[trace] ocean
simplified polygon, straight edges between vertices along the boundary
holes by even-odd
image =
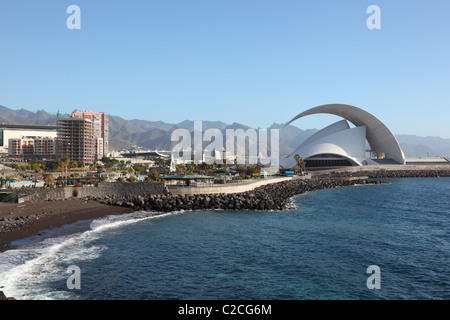
[[[202,211],[176,212],[155,216],[148,212],[140,212],[111,216],[90,221],[82,221],[13,243],[17,248],[0,254],[0,290],[18,299],[163,299],[226,300],[230,299],[263,300],[343,299],[347,300],[388,299],[450,299],[450,276],[448,272],[450,257],[450,178],[408,178],[387,180],[389,184],[347,187],[317,191],[296,196],[292,200],[293,208],[282,212],[230,211]]]

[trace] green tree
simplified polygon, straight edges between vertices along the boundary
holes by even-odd
[[[60,164],[63,169],[64,169],[65,175],[65,184],[67,185],[68,168],[71,162],[70,158],[67,156],[62,156],[61,159]]]
[[[141,174],[143,174],[147,173],[147,171],[148,167],[146,165],[140,164],[136,164],[131,167],[133,168],[135,172],[137,172]]]
[[[37,179],[39,174],[43,171],[44,171],[45,167],[45,163],[38,161],[32,160],[30,163],[31,170],[33,170],[35,174],[34,185],[35,189],[36,187]]]
[[[154,168],[152,168],[148,174],[146,180],[147,181],[155,181],[159,180],[160,175],[158,171]]]
[[[201,163],[202,164],[197,165],[197,169],[199,173],[207,175],[212,173],[214,170],[214,163],[211,163],[209,164],[205,162]]]
[[[62,172],[61,173],[61,175],[63,175],[65,171],[65,181],[67,185],[67,174],[68,168],[70,165],[71,160],[70,159],[68,156],[63,156],[61,157],[56,159],[52,166],[54,170]]]
[[[126,180],[129,182],[133,183],[137,181],[137,178],[135,176],[131,176]]]
[[[53,174],[45,174],[44,177],[44,185],[47,187],[53,187],[54,185],[54,183]]]
[[[247,167],[245,165],[241,164],[236,164],[236,170],[238,173],[240,177],[245,177],[247,174]]]
[[[107,169],[111,169],[112,168],[118,164],[119,164],[119,160],[111,158],[104,156],[103,156],[101,160],[101,161],[105,166]]]
[[[156,166],[160,167],[164,169],[169,169],[170,165],[170,159],[164,159],[160,157],[157,157],[153,158],[154,163],[155,161]]]
[[[174,167],[176,167],[176,170],[177,174],[185,174],[186,170],[186,168],[185,164],[181,163],[182,164],[178,164]]]
[[[295,173],[297,174],[299,170],[303,173],[303,170],[306,164],[306,162],[302,159],[300,155],[296,154],[294,157],[294,158],[296,162],[296,167],[294,169]]]
[[[185,166],[185,174],[186,174],[190,175],[198,172],[198,168],[197,164],[196,164],[192,162],[191,163],[187,163]]]
[[[74,169],[74,168],[78,168],[79,166],[78,162],[74,160],[71,160],[69,163],[69,168]]]

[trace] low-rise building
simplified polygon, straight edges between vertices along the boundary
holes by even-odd
[[[48,137],[22,137],[20,138],[10,138],[8,141],[8,155],[14,157],[33,158],[37,159],[42,158],[56,158],[56,138]]]
[[[9,143],[10,139],[21,139],[24,137],[35,138],[39,137],[56,138],[57,134],[57,127],[53,126],[46,126],[24,125],[18,125],[0,124],[0,154],[4,156],[8,155],[9,149]]]

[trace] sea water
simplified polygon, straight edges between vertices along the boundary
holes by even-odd
[[[389,184],[350,187],[322,190],[293,197],[294,209],[279,212],[239,211],[201,211],[177,212],[156,216],[149,212],[139,212],[81,222],[54,230],[41,238],[35,237],[15,242],[18,247],[0,254],[0,290],[19,299],[450,299],[450,275],[448,271],[450,259],[450,178],[389,179]],[[367,271],[369,266],[378,266],[378,289],[369,289],[368,280],[373,274]],[[78,282],[79,288],[70,289],[71,278]],[[73,266],[78,267],[79,274],[72,274]]]

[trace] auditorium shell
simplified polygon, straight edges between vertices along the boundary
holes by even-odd
[[[405,164],[405,156],[392,132],[378,119],[373,115],[366,111],[357,107],[343,104],[328,104],[309,109],[301,113],[288,122],[286,126],[299,119],[306,116],[316,114],[330,114],[342,117],[343,119],[317,132],[304,141],[288,156],[280,159],[280,165],[284,168],[292,168],[297,164],[294,158],[297,154],[305,160],[307,167],[316,167],[357,166],[383,164]],[[368,143],[371,153],[366,152]],[[351,128],[349,122],[355,126]]]

